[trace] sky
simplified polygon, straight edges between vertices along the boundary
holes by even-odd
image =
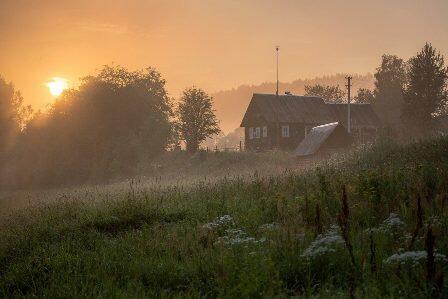
[[[448,0],[378,0],[374,1],[352,0],[224,0],[172,0],[77,0],[0,0],[0,74],[22,92],[26,102],[39,109],[55,100],[45,84],[53,77],[67,78],[70,86],[76,86],[79,78],[96,72],[104,64],[122,65],[130,69],[140,69],[150,66],[155,67],[167,81],[167,86],[170,96],[177,97],[184,88],[194,85],[203,88],[209,93],[237,87],[242,84],[256,84],[275,80],[275,46],[280,46],[280,80],[285,82],[297,79],[340,73],[373,73],[384,53],[395,54],[406,59],[414,55],[428,40],[448,58]]]

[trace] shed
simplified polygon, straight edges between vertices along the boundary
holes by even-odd
[[[307,135],[298,146],[295,151],[295,154],[300,167],[306,167],[328,158],[332,155],[345,149],[351,145],[353,140],[344,127],[338,122],[334,122],[323,125],[313,127]]]

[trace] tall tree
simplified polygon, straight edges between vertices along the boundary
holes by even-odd
[[[178,105],[178,127],[180,138],[186,142],[187,150],[188,152],[193,153],[199,149],[199,145],[208,137],[219,133],[220,131],[213,107],[213,99],[201,89],[192,87],[184,90],[183,94]]]
[[[172,130],[172,112],[171,101],[167,95],[164,81],[158,72],[151,68],[139,71],[131,71],[118,66],[105,66],[96,74],[82,79],[78,88],[65,91],[45,113],[36,114],[22,134],[16,149],[14,160],[9,163],[11,167],[7,179],[23,185],[34,185],[77,184],[89,181],[98,181],[120,176],[133,176],[140,166],[167,148]]]
[[[0,76],[0,154],[12,143],[13,139],[20,131],[24,126],[31,113],[31,106],[24,106],[23,99],[19,91],[16,91],[12,83],[7,83],[4,78]]]
[[[422,130],[429,130],[433,125],[433,117],[439,110],[443,108],[446,103],[448,95],[447,89],[448,71],[444,64],[444,58],[430,43],[426,43],[420,52],[409,60],[409,82],[406,89],[404,98],[405,102],[403,114],[404,121],[422,133]]]
[[[396,126],[400,124],[400,117],[402,113],[404,87],[406,82],[406,65],[402,59],[394,55],[385,55],[382,56],[381,65],[376,69],[376,73],[374,74],[375,80],[374,99],[373,106],[385,126]]]
[[[374,96],[373,92],[369,89],[363,88],[359,88],[357,92],[357,94],[354,98],[354,102],[357,103],[362,103],[371,104],[373,101],[374,103]]]
[[[308,96],[315,96],[323,98],[326,102],[331,103],[343,103],[346,95],[346,92],[341,89],[338,85],[333,86],[329,85],[323,85],[317,84],[315,85],[306,85],[305,88],[305,95]]]

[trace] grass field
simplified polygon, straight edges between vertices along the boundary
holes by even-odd
[[[448,245],[448,138],[438,138],[402,146],[382,140],[371,149],[357,151],[344,162],[333,163],[308,172],[270,171],[270,166],[259,172],[252,172],[248,162],[246,174],[235,178],[224,173],[238,172],[238,163],[222,162],[218,159],[208,161],[216,173],[213,178],[201,180],[202,172],[195,173],[194,167],[182,168],[184,162],[180,161],[178,166],[156,166],[164,175],[152,183],[131,182],[117,187],[77,189],[51,192],[53,200],[46,202],[44,193],[29,194],[29,201],[40,196],[45,204],[17,212],[2,223],[0,234],[0,297],[154,297],[285,297],[289,296],[318,297],[447,297]],[[188,184],[180,183],[175,173],[181,173],[188,181],[188,174],[196,178]],[[291,162],[285,157],[284,168]],[[265,157],[254,162],[267,161]]]

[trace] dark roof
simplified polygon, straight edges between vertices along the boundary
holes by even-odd
[[[365,127],[376,128],[381,126],[381,122],[370,104],[356,104],[350,104],[351,116],[351,125],[355,127]],[[337,120],[345,127],[347,127],[347,123],[348,113],[347,109],[348,105],[346,104],[326,104],[330,109]]]
[[[254,94],[248,108],[243,118],[241,125],[243,127],[247,125],[250,111],[256,110],[267,122],[302,123],[307,123],[311,124],[320,123],[327,123],[334,120],[332,114],[326,106],[323,99],[319,97],[312,97],[288,95],[262,94]]]
[[[289,95],[261,94],[254,93],[250,103],[242,120],[241,127],[249,126],[251,115],[255,113],[267,122],[273,123],[277,122],[290,123],[319,124],[325,124],[337,121],[345,126],[347,119],[347,104],[326,104],[322,98],[318,97],[313,97]],[[369,127],[380,127],[380,121],[370,104],[351,104],[352,123],[354,126]]]
[[[332,134],[339,124],[338,122],[331,123],[319,126],[313,127],[307,135],[298,146],[295,151],[296,156],[305,156],[314,154],[328,138]]]

